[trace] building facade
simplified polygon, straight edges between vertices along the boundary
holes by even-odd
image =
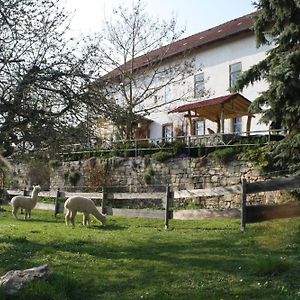
[[[260,123],[260,116],[241,113],[231,114],[224,118],[221,110],[215,111],[217,115],[210,118],[201,113],[201,108],[204,112],[205,107],[200,108],[188,117],[191,111],[177,112],[176,108],[186,104],[207,101],[208,105],[217,101],[211,101],[229,95],[230,91],[240,74],[265,58],[271,46],[256,47],[256,39],[252,27],[254,23],[254,19],[258,12],[235,19],[215,27],[175,42],[164,48],[165,57],[161,68],[175,62],[184,64],[187,58],[193,61],[193,68],[189,75],[180,80],[166,85],[151,98],[142,103],[142,107],[150,111],[146,118],[152,121],[147,124],[148,137],[152,140],[167,139],[182,135],[186,136],[193,135],[199,136],[218,132],[227,133],[241,133],[249,131],[261,131],[268,130],[268,125]],[[251,102],[263,91],[267,89],[267,82],[256,82],[255,84],[247,87],[241,92],[241,96]],[[144,60],[140,56],[134,64],[138,75],[140,70],[148,66],[144,63],[140,63]],[[156,57],[162,50],[158,49],[146,55]],[[160,104],[156,110],[151,110],[152,106],[158,102]],[[249,122],[249,115],[252,119],[251,126]]]

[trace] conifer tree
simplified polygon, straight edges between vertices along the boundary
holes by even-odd
[[[262,121],[266,123],[271,122],[273,127],[278,128],[284,127],[291,132],[300,132],[300,0],[287,0],[283,1],[277,0],[261,0],[255,4],[260,12],[255,21],[254,29],[258,46],[272,43],[274,46],[267,54],[266,58],[242,74],[236,85],[235,90],[241,90],[248,85],[253,83],[258,80],[266,80],[269,85],[268,89],[261,94],[253,103],[251,108],[254,113],[262,112],[263,116]],[[267,108],[262,110],[262,106]]]
[[[289,133],[287,137],[275,145],[271,154],[276,166],[285,173],[299,173],[300,167],[300,0],[260,0],[254,4],[260,12],[255,20],[254,29],[258,46],[269,44],[273,46],[268,52],[266,58],[242,74],[234,89],[239,92],[248,85],[260,80],[264,80],[268,82],[268,89],[261,93],[253,102],[250,108],[253,113],[262,113],[262,122],[269,124],[275,129],[285,128]]]

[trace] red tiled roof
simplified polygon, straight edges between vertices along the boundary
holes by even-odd
[[[251,103],[250,101],[240,94],[238,93],[233,93],[235,94],[231,94],[227,95],[200,101],[183,105],[169,112],[172,113],[178,112],[183,112],[187,111],[192,110],[203,107],[215,105],[222,104],[236,97],[237,96],[241,96],[244,100],[249,102],[249,104]]]
[[[257,11],[241,17],[222,24],[220,25],[180,40],[150,52],[134,59],[134,69],[145,67],[156,59],[167,59],[173,56],[178,55],[190,50],[208,45],[215,42],[220,41],[244,32],[250,32],[254,23],[253,17],[258,16],[258,11]],[[110,76],[119,74],[119,69],[116,69],[106,75]],[[126,64],[131,67],[131,62]]]
[[[195,111],[195,116],[209,119],[213,121],[217,121],[220,116],[222,110],[224,118],[229,118],[241,116],[246,115],[251,115],[248,110],[249,106],[250,106],[251,102],[239,93],[235,93],[227,95],[218,97],[187,104],[180,106],[175,109],[170,111],[169,113],[180,113],[190,111]]]

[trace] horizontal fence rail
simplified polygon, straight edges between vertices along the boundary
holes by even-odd
[[[174,198],[189,198],[202,197],[217,196],[221,196],[227,194],[239,194],[241,193],[241,189],[240,185],[231,185],[233,186],[222,187],[218,187],[206,189],[205,189],[183,190],[174,192]]]
[[[100,211],[109,215],[162,218],[164,219],[164,225],[167,230],[169,223],[169,219],[186,219],[197,218],[199,219],[207,217],[240,217],[241,221],[240,229],[243,233],[246,227],[246,223],[251,223],[278,218],[283,218],[295,216],[300,216],[300,203],[296,202],[292,203],[272,205],[256,205],[252,206],[246,205],[248,194],[281,190],[291,190],[300,188],[300,176],[293,177],[277,178],[272,180],[249,183],[243,178],[240,185],[234,185],[223,187],[217,187],[206,189],[198,189],[188,190],[172,191],[167,184],[165,192],[153,192],[114,193],[105,188],[100,192],[89,193],[60,191],[61,190],[41,191],[39,197],[50,197],[54,198],[55,204],[50,204],[38,203],[37,208],[46,209],[54,209],[56,214],[63,211],[63,205],[59,203],[59,199],[65,199],[74,196],[81,196],[96,200],[101,200],[101,204],[98,208]],[[240,194],[241,200],[241,208],[231,209],[227,211],[214,209],[205,209],[193,210],[173,211],[172,207],[174,199],[219,196],[227,194]],[[153,200],[160,199],[165,209],[158,210],[140,209],[122,209],[106,207],[106,200]],[[28,191],[16,190],[7,190],[10,197],[17,195],[28,195]]]
[[[292,190],[300,188],[300,176],[294,176],[296,177],[278,178],[267,181],[248,183],[243,178],[241,185],[241,231],[244,232],[246,227],[246,223],[251,223],[274,219],[281,218],[285,218],[295,216],[300,216],[300,206],[298,202],[292,203],[281,204],[271,205],[260,205],[250,206],[246,205],[247,198],[247,194],[251,194],[255,193],[275,191],[282,190]]]

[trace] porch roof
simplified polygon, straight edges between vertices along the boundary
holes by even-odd
[[[176,113],[189,112],[189,117],[194,117],[208,119],[214,122],[218,122],[221,119],[227,119],[239,117],[244,116],[253,116],[249,111],[249,107],[251,103],[247,98],[238,93],[237,93],[227,95],[209,99],[187,104],[180,106],[172,110],[168,113]],[[192,111],[195,114],[191,114]]]

